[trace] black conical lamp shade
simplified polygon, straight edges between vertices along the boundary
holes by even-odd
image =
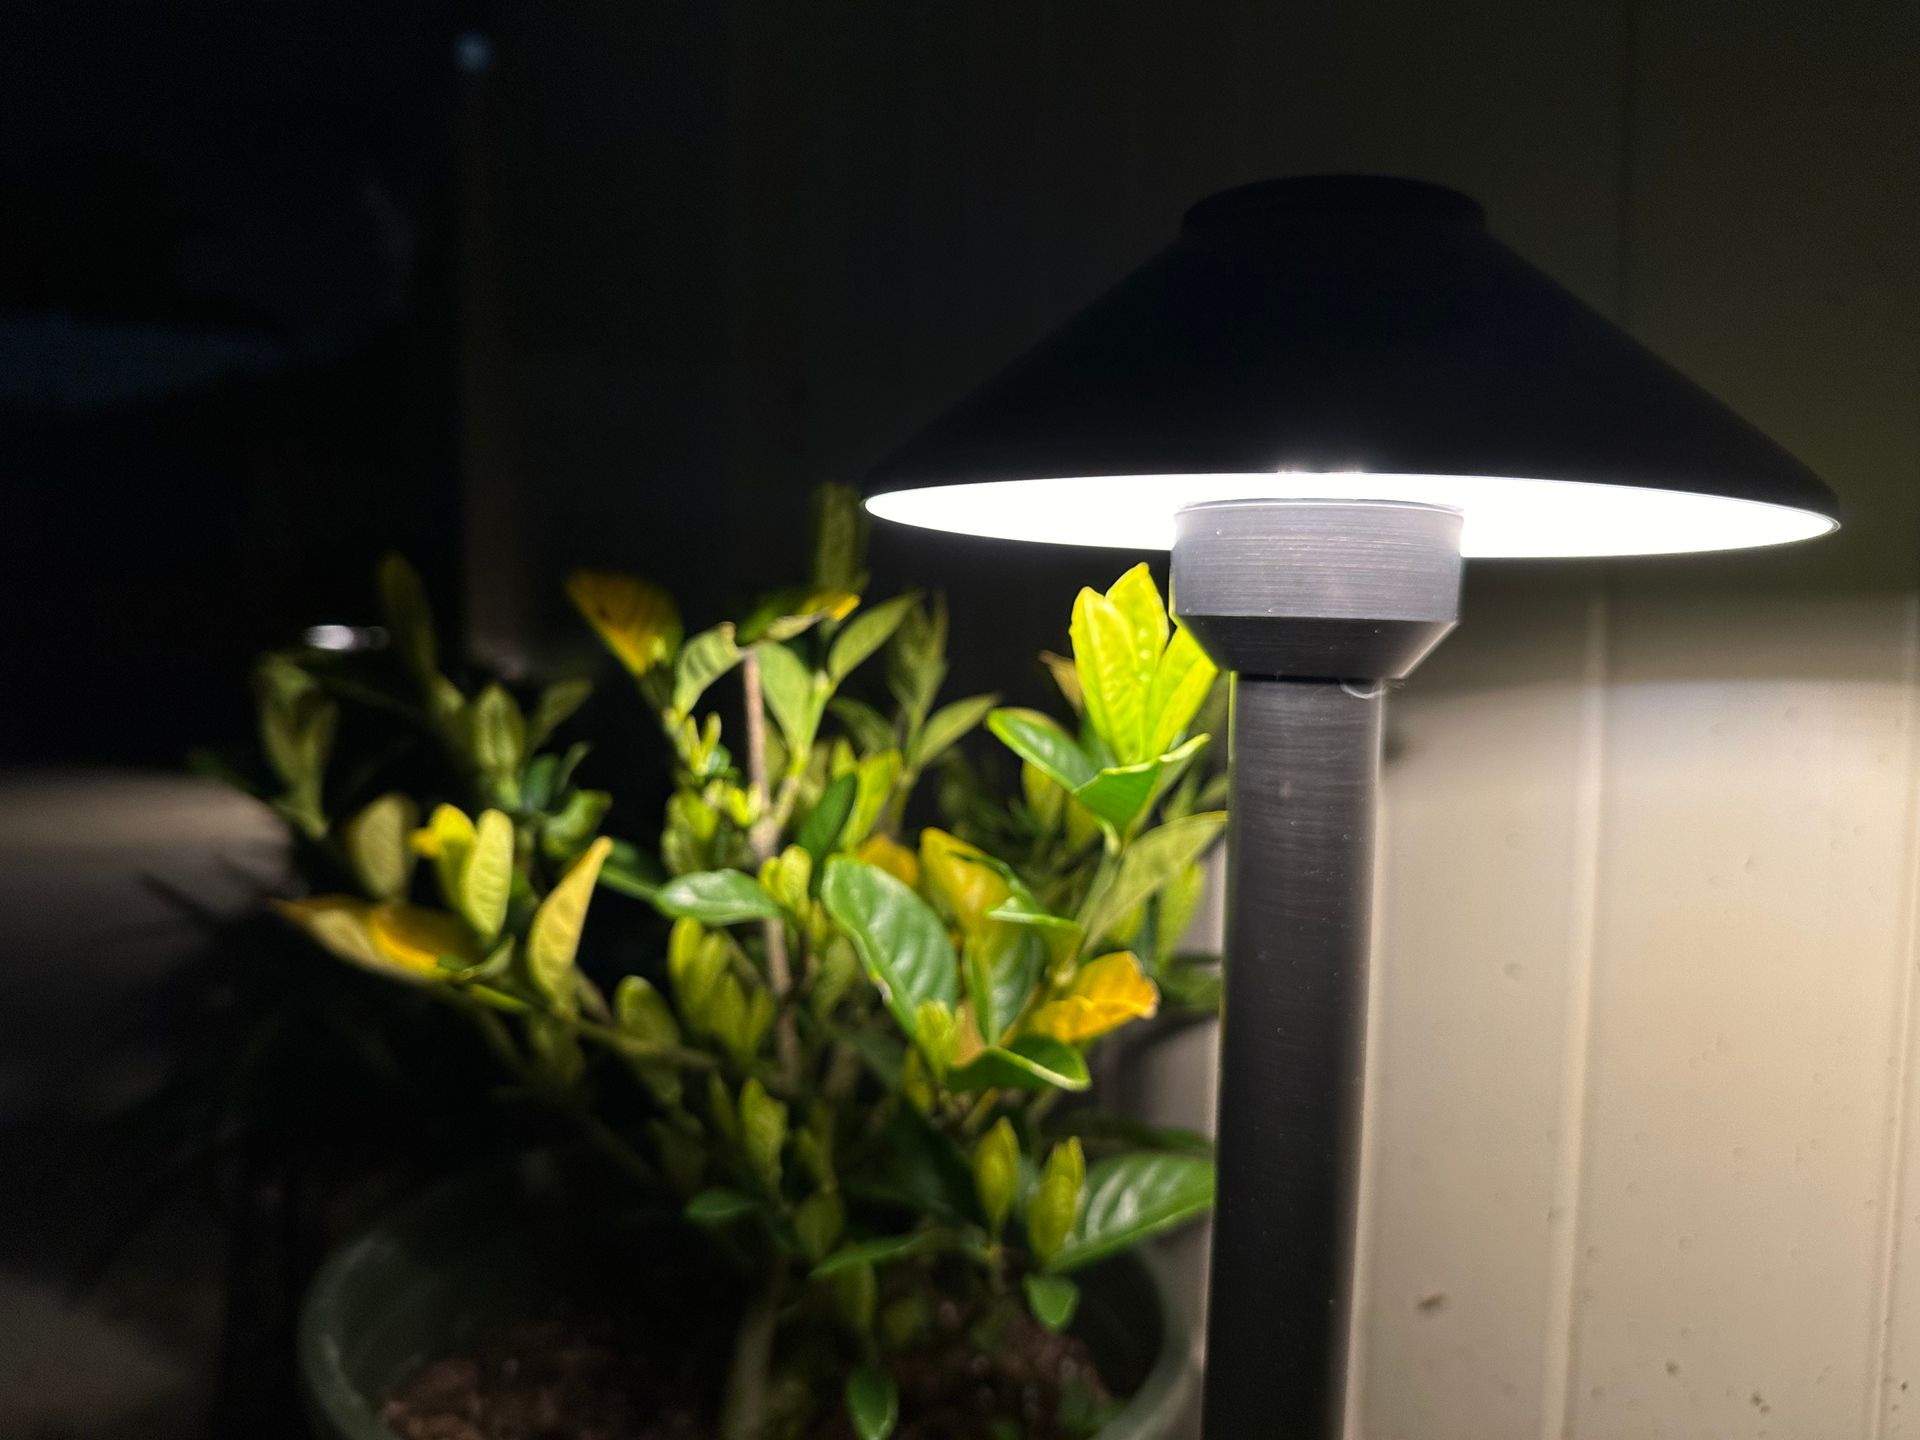
[[[1489,235],[1479,205],[1450,189],[1396,178],[1328,176],[1272,181],[1224,192],[1194,206],[1175,242],[933,424],[871,476],[869,508],[884,518],[955,532],[1133,548],[1168,547],[1179,506],[1218,499],[1385,498],[1444,504],[1464,510],[1466,555],[1604,555],[1726,549],[1811,538],[1836,527],[1836,498],[1810,470],[1733,412]]]

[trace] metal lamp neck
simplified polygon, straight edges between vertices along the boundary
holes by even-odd
[[[1437,506],[1395,501],[1277,499],[1209,502],[1178,511],[1172,559],[1173,611],[1220,667],[1247,675],[1319,679],[1397,679],[1409,674],[1459,619],[1461,513]]]

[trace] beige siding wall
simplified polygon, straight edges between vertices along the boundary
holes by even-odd
[[[1157,245],[1186,200],[1238,179],[1313,169],[1383,169],[1454,183],[1481,195],[1500,233],[1802,454],[1841,488],[1855,521],[1842,538],[1790,554],[1475,573],[1464,625],[1400,697],[1390,743],[1355,1434],[1373,1440],[1593,1440],[1893,1437],[1919,1429],[1920,1295],[1920,1073],[1913,1056],[1920,634],[1920,8],[1911,4],[1584,0],[1569,3],[823,4],[736,0],[735,165],[734,463],[741,478],[847,474]]]

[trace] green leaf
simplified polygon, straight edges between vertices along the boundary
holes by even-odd
[[[865,586],[864,559],[868,521],[859,491],[847,485],[828,484],[818,487],[813,497],[813,583],[817,586],[857,592]]]
[[[322,778],[338,726],[338,705],[313,688],[288,695],[274,695],[265,685],[261,709],[261,737],[271,767],[288,788],[317,804]],[[274,672],[300,674],[293,666],[262,667],[262,673]]]
[[[504,923],[512,887],[515,833],[512,821],[501,811],[489,808],[478,817],[473,845],[460,862],[456,907],[484,942],[492,942]]]
[[[1050,1261],[1068,1239],[1077,1221],[1084,1187],[1085,1167],[1083,1152],[1078,1139],[1070,1138],[1053,1147],[1030,1197],[1026,1215],[1029,1248],[1042,1263]]]
[[[879,818],[901,775],[903,763],[900,751],[889,749],[866,756],[856,766],[856,795],[854,805],[842,835],[842,845],[850,849],[866,838]]]
[[[1080,932],[1080,925],[1074,920],[1047,912],[1031,896],[1016,892],[1000,905],[988,912],[988,918],[1029,927],[1061,933],[1070,933],[1077,939]]]
[[[1005,708],[992,711],[987,720],[988,728],[1021,758],[1071,792],[1095,778],[1097,767],[1075,741],[1053,720],[1040,712],[1022,708]]]
[[[952,702],[935,711],[928,717],[917,738],[911,758],[916,768],[923,769],[982,722],[998,703],[1000,698],[997,692],[973,696]]]
[[[877,1282],[872,1266],[857,1266],[839,1272],[826,1283],[838,1315],[856,1337],[864,1340],[873,1329],[877,1302]]]
[[[496,683],[488,685],[475,700],[468,714],[468,741],[474,764],[487,775],[507,775],[517,770],[525,752],[526,727],[518,705],[503,687]]]
[[[846,1384],[845,1397],[848,1413],[858,1440],[888,1440],[898,1421],[898,1389],[892,1376],[876,1366],[864,1365],[852,1372]]]
[[[673,708],[680,713],[687,713],[706,690],[741,661],[742,653],[735,644],[734,629],[732,623],[723,623],[689,638],[674,661]]]
[[[762,888],[775,898],[788,913],[804,921],[809,910],[809,896],[814,864],[811,852],[796,844],[787,846],[779,855],[770,858],[760,866],[759,879]]]
[[[924,1001],[936,1000],[951,1008],[958,1003],[959,989],[956,959],[946,929],[935,912],[909,887],[879,868],[843,855],[829,860],[819,897],[835,924],[852,940],[871,978],[880,989],[902,1032],[917,1038],[917,1010]]]
[[[812,746],[824,708],[828,692],[800,658],[787,646],[766,640],[752,648],[760,667],[762,692],[767,708],[779,726],[790,752],[803,764]]]
[[[1096,945],[1129,912],[1194,862],[1218,836],[1226,821],[1226,812],[1214,811],[1186,817],[1148,831],[1126,847],[1105,883],[1095,885],[1083,906],[1080,918],[1084,946]]]
[[[803,1255],[816,1262],[824,1257],[838,1240],[845,1226],[845,1203],[835,1192],[820,1190],[807,1197],[795,1211],[793,1224]]]
[[[1073,790],[1072,794],[1096,816],[1118,831],[1124,831],[1150,804],[1164,776],[1179,773],[1210,740],[1207,735],[1197,735],[1167,755],[1130,765],[1103,768],[1087,783]]]
[[[893,723],[868,704],[846,697],[837,697],[829,702],[829,710],[841,723],[850,738],[862,752],[872,753],[891,749],[897,741]]]
[[[548,818],[542,828],[542,848],[549,857],[562,860],[578,852],[595,836],[612,803],[612,796],[606,791],[576,790],[571,793],[562,809]]]
[[[1104,768],[1084,785],[1071,792],[1095,816],[1117,831],[1123,831],[1139,814],[1146,804],[1160,770],[1160,761],[1152,760],[1132,765]]]
[[[650,899],[661,912],[673,918],[690,917],[706,925],[726,925],[755,920],[781,920],[782,908],[751,876],[733,869],[687,873],[667,881],[656,889]]]
[[[989,933],[967,941],[965,957],[970,998],[975,1004],[976,1020],[983,1040],[995,1042],[1024,1010],[1045,969],[1048,953],[1043,933],[1025,926],[1008,927],[996,926]]]
[[[763,641],[783,641],[796,638],[824,622],[843,618],[859,604],[859,595],[848,591],[815,587],[786,587],[761,597],[737,627],[737,643],[748,645]]]
[[[760,1202],[740,1192],[723,1188],[712,1188],[695,1195],[687,1203],[684,1213],[687,1219],[696,1225],[709,1226],[723,1225],[755,1213],[760,1209]]]
[[[891,1032],[878,1029],[853,1029],[845,1032],[840,1038],[859,1058],[868,1071],[890,1091],[900,1086],[902,1068],[906,1052],[902,1042]]]
[[[1081,927],[1076,921],[1046,912],[1032,896],[1016,892],[1004,903],[989,913],[989,917],[1035,930],[1042,939],[1048,960],[1056,966],[1065,965],[1079,951],[1082,939]]]
[[[1215,1013],[1219,1011],[1223,993],[1223,978],[1216,958],[1174,957],[1164,964],[1158,982],[1165,1001],[1176,1008]]]
[[[879,1138],[873,1159],[843,1176],[843,1189],[864,1203],[895,1209],[911,1217],[933,1216],[959,1223],[982,1221],[968,1159],[947,1135],[940,1133],[911,1105],[897,1108]],[[908,1059],[918,1058],[917,1050]]]
[[[557,728],[575,713],[593,693],[592,681],[582,678],[574,678],[560,681],[546,687],[542,692],[533,712],[527,719],[525,742],[528,752],[538,750]]]
[[[526,958],[532,979],[557,1010],[571,1015],[576,1005],[574,962],[592,892],[612,842],[603,837],[593,843],[541,903],[530,926]]]
[[[907,593],[867,609],[846,622],[834,639],[828,654],[828,676],[836,686],[889,640],[918,601],[918,594]]]
[[[677,1046],[681,1039],[679,1027],[666,1000],[650,982],[638,975],[628,975],[622,978],[615,990],[614,1007],[620,1031],[648,1045]],[[683,1088],[680,1073],[671,1063],[634,1058],[630,1062],[638,1078],[663,1105],[672,1106],[680,1105]]]
[[[1076,668],[1086,706],[1086,715],[1094,730],[1120,763],[1131,763],[1144,758],[1144,718],[1147,683],[1140,673],[1133,630],[1126,616],[1111,600],[1090,589],[1081,589],[1073,608],[1070,632]]]
[[[750,1166],[770,1194],[778,1194],[782,1171],[782,1152],[788,1132],[788,1106],[770,1096],[757,1078],[750,1078],[744,1084],[739,1097],[738,1110],[744,1147]]]
[[[1003,1115],[974,1148],[972,1166],[977,1196],[988,1223],[989,1234],[997,1238],[1010,1208],[1020,1169],[1020,1146],[1010,1120]]]
[[[639,900],[651,902],[664,876],[657,859],[628,841],[616,839],[599,877],[599,884],[606,888]]]
[[[1146,705],[1149,753],[1162,753],[1174,745],[1205,701],[1218,670],[1185,628],[1177,630],[1160,658],[1148,690]]]
[[[1071,1323],[1079,1301],[1079,1289],[1075,1282],[1060,1275],[1033,1272],[1024,1279],[1024,1288],[1029,1308],[1037,1320],[1050,1330],[1059,1331]]]
[[[552,773],[552,792],[557,795],[565,792],[580,764],[590,752],[591,748],[585,741],[576,742],[560,755]]]
[[[437,664],[436,644],[430,607],[419,575],[405,559],[397,554],[388,554],[381,563],[378,574],[381,608],[391,645],[411,674],[424,685],[435,675]]]
[[[1175,953],[1191,924],[1205,892],[1206,868],[1197,862],[1180,869],[1161,890],[1156,907],[1153,955],[1155,969],[1162,968]]]
[[[1211,1160],[1215,1152],[1213,1141],[1199,1132],[1173,1127],[1157,1127],[1129,1117],[1089,1108],[1080,1108],[1058,1116],[1049,1127],[1054,1134],[1075,1136],[1095,1147],[1104,1147],[1109,1150],[1163,1151]]]
[[[826,1278],[854,1266],[883,1264],[940,1249],[952,1242],[952,1236],[943,1230],[923,1230],[904,1235],[882,1237],[842,1247],[815,1266],[809,1274],[816,1279]]]
[[[1057,1090],[1078,1091],[1087,1089],[1090,1081],[1084,1056],[1072,1046],[1048,1035],[1023,1035],[1007,1046],[990,1046],[948,1076],[949,1087],[957,1093],[970,1093],[990,1089]]]
[[[1213,1163],[1195,1156],[1163,1152],[1125,1155],[1097,1163],[1088,1174],[1081,1214],[1063,1246],[1050,1258],[1049,1268],[1061,1274],[1130,1248],[1155,1235],[1199,1217],[1211,1207],[1216,1189]]]
[[[535,1066],[549,1084],[561,1091],[570,1090],[584,1075],[585,1059],[577,1035],[563,1022],[538,1013],[526,1016],[526,1035]]]
[[[936,595],[927,605],[915,608],[899,627],[889,651],[888,688],[911,718],[925,716],[944,679],[947,669],[945,655],[949,620],[944,599]]]
[[[830,783],[810,811],[796,834],[796,842],[818,862],[834,850],[853,808],[857,790],[857,776],[850,771]]]

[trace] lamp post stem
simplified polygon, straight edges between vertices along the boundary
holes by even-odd
[[[1372,860],[1384,685],[1236,676],[1230,745],[1234,780],[1228,848],[1228,917],[1218,1142],[1219,1187],[1213,1232],[1204,1413],[1207,1440],[1284,1436],[1291,1440],[1337,1440],[1342,1433],[1364,1073]]]
[[[1450,630],[1459,616],[1461,514],[1411,502],[1298,499],[1215,501],[1179,511],[1172,557],[1173,610],[1215,662],[1236,675],[1230,741],[1233,792],[1228,843],[1228,915],[1218,1123],[1218,1185],[1214,1220],[1202,1434],[1205,1440],[1342,1440],[1361,1140],[1372,865],[1385,680],[1405,677]]]

